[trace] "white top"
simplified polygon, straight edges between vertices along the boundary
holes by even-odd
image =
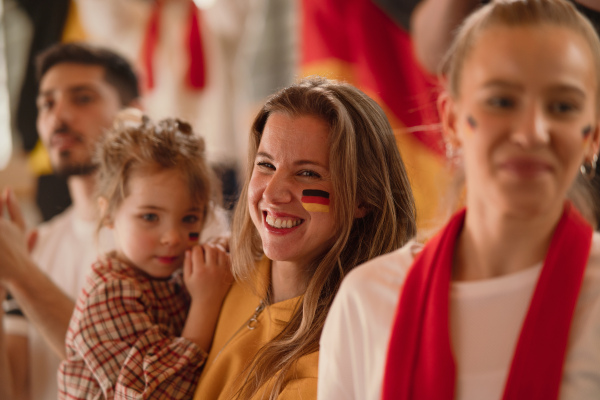
[[[106,253],[114,248],[114,241],[110,231],[102,230],[96,241],[96,223],[78,219],[72,207],[49,221],[40,225],[38,229],[38,238],[31,256],[36,263],[63,292],[73,299],[77,298],[81,289],[84,285],[86,276],[99,255]],[[21,317],[5,316],[4,327],[7,334],[29,336],[29,363],[31,383],[31,399],[40,400],[56,400],[58,391],[56,375],[60,361],[34,326]],[[228,224],[224,210],[217,210],[216,217],[208,220],[207,227],[202,231],[201,242],[215,235],[229,234]]]
[[[389,339],[401,288],[414,256],[423,247],[415,242],[410,242],[401,249],[375,259],[352,271],[344,280],[327,318],[320,344],[318,399],[341,399],[380,400]],[[450,324],[452,343],[457,367],[456,400],[501,399],[513,352],[541,269],[541,263],[522,271],[494,279],[466,282],[452,282],[450,290]],[[591,253],[572,323],[560,393],[560,400],[600,400],[600,234],[594,234]]]

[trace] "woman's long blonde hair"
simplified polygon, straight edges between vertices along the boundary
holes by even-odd
[[[325,319],[344,275],[359,264],[400,247],[416,234],[415,206],[408,178],[389,123],[382,109],[373,100],[351,85],[319,78],[309,78],[282,90],[269,98],[256,117],[251,129],[246,179],[234,215],[232,242],[232,259],[234,274],[237,280],[252,282],[256,262],[263,254],[261,240],[251,220],[247,198],[249,183],[261,137],[269,116],[274,113],[282,113],[294,117],[310,115],[322,119],[330,128],[330,144],[329,159],[335,203],[333,209],[338,228],[337,237],[334,245],[306,269],[308,285],[301,305],[294,313],[287,325],[279,335],[261,348],[241,378],[241,385],[234,398],[248,399],[259,392],[270,379],[276,379],[268,398],[275,399],[283,388],[286,375],[301,357],[318,351],[320,337]],[[369,211],[363,218],[353,218],[358,203]],[[259,294],[265,288],[255,288]]]
[[[477,10],[466,19],[457,30],[453,41],[440,67],[441,80],[446,83],[446,90],[453,98],[460,98],[459,90],[463,65],[482,32],[491,27],[498,26],[514,27],[548,25],[553,25],[568,28],[581,35],[588,44],[594,61],[597,79],[596,96],[596,106],[597,116],[600,116],[600,41],[594,28],[587,18],[577,11],[574,5],[564,0],[495,0]],[[586,219],[595,227],[597,210],[590,183],[583,176],[578,175],[569,192],[568,196]],[[464,171],[457,171],[456,181],[453,186],[451,195],[446,203],[452,208],[451,212],[460,206],[460,199],[464,182]]]

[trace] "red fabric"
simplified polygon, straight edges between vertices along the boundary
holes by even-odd
[[[466,211],[462,210],[453,217],[443,230],[430,241],[416,259],[406,279],[399,301],[389,347],[383,386],[383,400],[409,399],[434,400],[454,399],[455,390],[455,365],[452,353],[449,329],[449,291],[453,256],[456,240],[463,226]],[[516,348],[504,393],[504,399],[548,400],[557,398],[559,390],[570,325],[591,247],[592,229],[571,204],[567,202],[562,216],[555,230]]]
[[[194,89],[199,90],[205,88],[205,68],[204,55],[200,25],[199,12],[193,1],[190,1],[188,40],[189,68],[187,78],[189,86]]]
[[[187,36],[186,42],[189,60],[189,65],[186,80],[187,85],[192,89],[196,90],[200,90],[204,88],[206,83],[206,76],[203,46],[200,25],[199,11],[194,2],[190,0],[189,5]],[[155,81],[153,61],[160,35],[160,17],[163,4],[162,0],[154,1],[154,6],[149,19],[144,39],[142,44],[141,57],[141,61],[144,72],[145,89],[151,91],[155,86]]]
[[[332,60],[338,61],[349,66],[355,79],[349,82],[362,89],[371,92],[383,102],[385,107],[406,127],[434,124],[439,122],[436,108],[437,80],[423,71],[414,56],[410,35],[387,15],[371,0],[302,0],[302,62],[304,66]],[[439,132],[428,131],[414,133],[415,137],[439,155],[444,155],[445,151]]]
[[[154,81],[153,62],[155,50],[158,44],[159,30],[159,23],[162,5],[162,1],[155,1],[148,23],[144,39],[143,40],[141,54],[141,61],[144,73],[144,87],[148,90],[152,90],[154,87]]]
[[[329,205],[331,201],[327,198],[314,196],[304,196],[300,199],[302,203],[315,203],[325,205]]]

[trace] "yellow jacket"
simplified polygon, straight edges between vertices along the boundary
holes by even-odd
[[[260,297],[251,292],[248,287],[235,282],[224,300],[212,345],[193,400],[228,400],[239,389],[241,381],[240,376],[261,347],[281,332],[290,319],[293,312],[302,300],[302,295],[264,307]],[[300,359],[288,374],[278,400],[317,400],[317,383],[318,351]],[[256,265],[261,279],[270,279],[270,261],[265,257]],[[270,380],[253,400],[268,399],[273,384]]]

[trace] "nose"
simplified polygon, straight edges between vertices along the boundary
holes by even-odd
[[[165,231],[164,231],[161,237],[161,244],[168,246],[175,246],[179,245],[182,241],[183,235],[183,231],[175,227],[170,227]]]
[[[73,115],[72,107],[68,104],[68,100],[63,97],[65,96],[57,95],[53,100],[53,104],[51,108],[41,111],[38,116],[37,126],[41,136],[44,137],[49,138],[53,132],[66,129],[72,121]]]
[[[290,178],[283,172],[276,171],[269,179],[263,192],[263,197],[268,204],[283,204],[288,203],[293,199],[292,189],[293,185]]]
[[[534,147],[549,143],[550,139],[549,131],[550,123],[542,106],[537,104],[531,104],[526,107],[522,114],[517,127],[513,132],[512,137],[513,142],[523,147]]]

